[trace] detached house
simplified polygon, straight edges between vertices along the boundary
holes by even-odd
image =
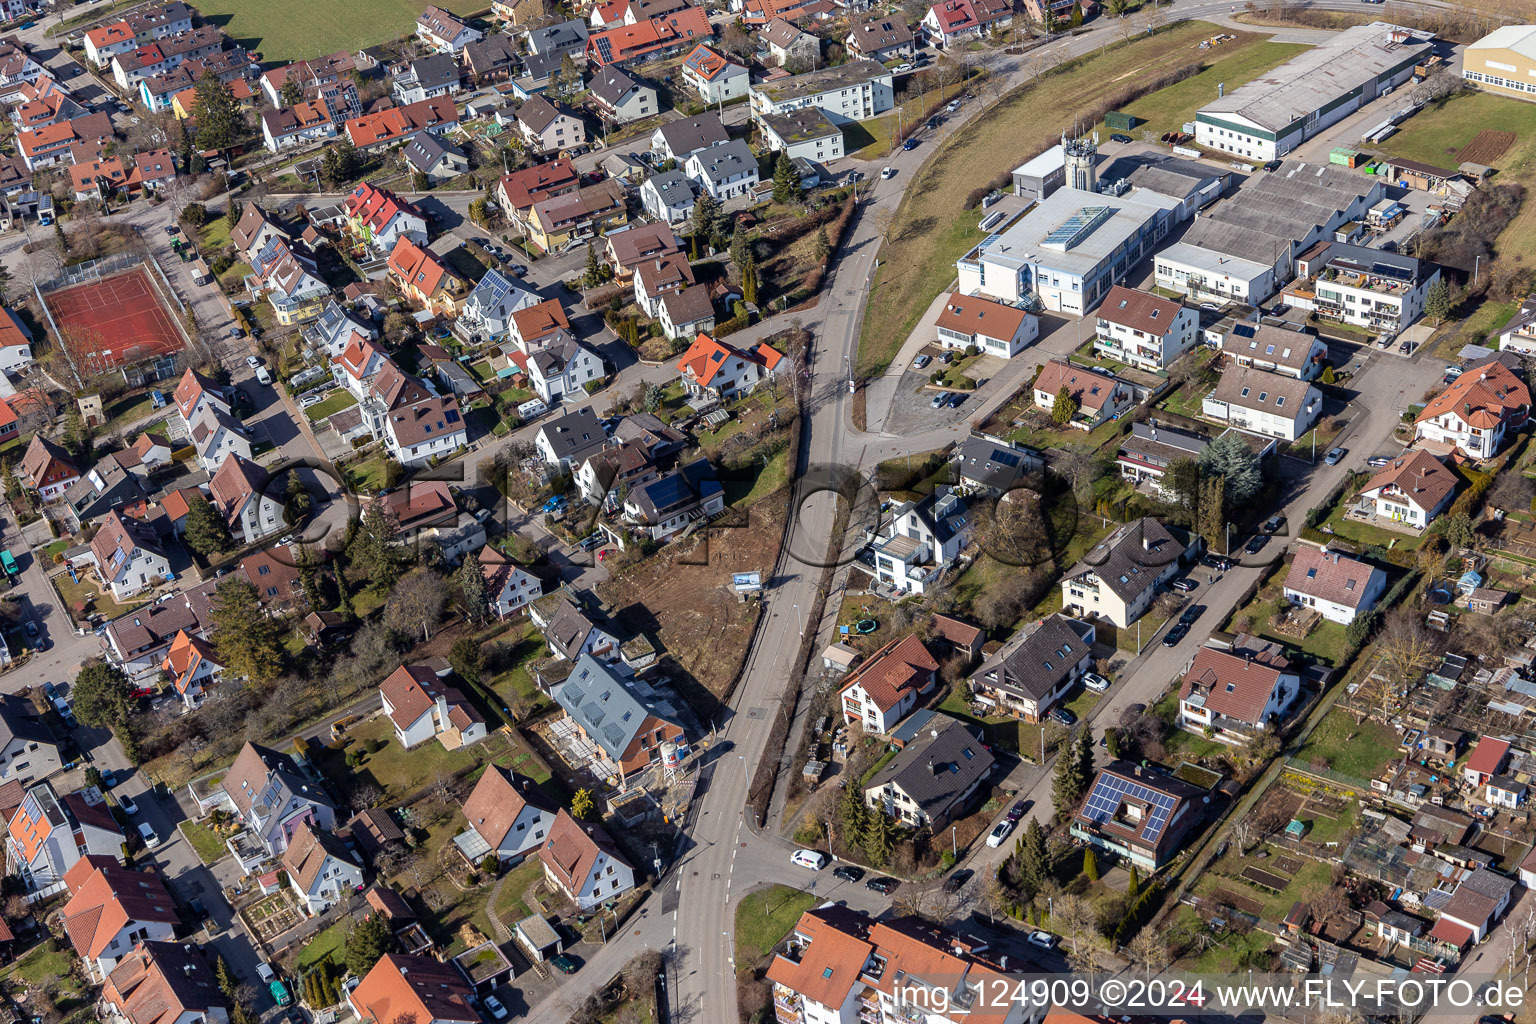
[[[504,619],[543,594],[543,584],[538,578],[528,573],[497,548],[487,545],[481,549],[477,557],[486,583],[486,595],[492,611],[500,618]]]
[[[606,120],[615,124],[624,124],[652,116],[659,111],[656,89],[651,85],[612,66],[599,68],[588,83],[588,100]]]
[[[1122,628],[1131,624],[1147,610],[1160,587],[1179,571],[1186,548],[1157,519],[1145,517],[1121,526],[1092,549],[1062,580],[1063,610],[1079,617],[1103,617]]]
[[[954,565],[960,554],[970,543],[971,531],[970,513],[962,496],[947,485],[940,485],[922,498],[903,502],[890,509],[889,515],[876,530],[867,535],[869,556],[877,583],[900,594],[923,594],[940,579],[944,571]]]
[[[454,839],[456,844],[468,863],[477,865],[488,853],[494,853],[502,864],[516,863],[543,845],[547,833],[553,825],[557,808],[532,779],[494,764],[489,765],[464,803],[462,809],[469,828]]]
[[[191,709],[199,703],[209,687],[216,683],[225,669],[212,645],[200,636],[188,633],[185,629],[179,629],[161,665],[161,671],[167,675],[186,708]]]
[[[1096,633],[1094,625],[1061,615],[1055,615],[1023,628],[980,668],[971,679],[972,698],[995,709],[995,713],[1009,715],[1031,722],[1040,722],[1072,689],[1093,664]]]
[[[900,18],[874,18],[855,27],[845,39],[845,47],[850,56],[862,60],[873,60],[884,63],[897,59],[913,57],[915,50],[913,33]]]
[[[77,861],[63,878],[71,897],[60,912],[64,931],[85,967],[88,978],[98,982],[105,979],[139,942],[171,940],[180,919],[175,905],[159,875],[123,868],[113,856],[89,855]]]
[[[1385,591],[1387,580],[1385,572],[1368,563],[1304,542],[1298,548],[1284,583],[1284,597],[1293,604],[1312,609],[1330,621],[1347,625],[1360,615],[1369,612]]]
[[[619,640],[601,624],[587,607],[587,601],[577,592],[564,585],[554,592],[528,604],[530,621],[540,630],[555,659],[577,662],[586,654],[605,660],[612,660],[618,656]]]
[[[453,54],[440,53],[412,61],[407,70],[393,77],[392,94],[397,103],[404,105],[423,101],[432,98],[457,94],[461,89],[459,64]]]
[[[535,437],[535,446],[544,462],[563,471],[573,470],[589,455],[594,453],[606,444],[607,435],[589,407],[585,407],[545,422]]]
[[[586,385],[604,380],[604,368],[601,359],[596,353],[577,342],[567,332],[561,331],[558,338],[525,355],[525,361],[530,383],[541,400],[551,406],[569,399],[579,399],[587,394]]]
[[[1054,359],[1046,363],[1033,384],[1035,405],[1048,412],[1052,411],[1063,389],[1077,401],[1078,408],[1069,423],[1076,429],[1089,430],[1115,419],[1135,406],[1135,388],[1129,382]]]
[[[1531,407],[1531,395],[1526,383],[1500,362],[1490,362],[1463,374],[1424,407],[1416,418],[1416,438],[1452,445],[1471,460],[1489,459],[1500,450],[1508,433],[1521,427],[1527,420]]]
[[[662,759],[664,746],[680,757],[686,753],[687,740],[674,705],[624,665],[601,660],[589,653],[580,654],[566,680],[551,687],[550,694],[563,711],[568,724],[595,748],[597,763],[603,772],[628,779]]]
[[[1203,416],[1243,430],[1293,442],[1309,430],[1323,412],[1322,393],[1308,381],[1252,368],[1235,367],[1224,371],[1218,384],[1202,401]]]
[[[380,150],[408,141],[423,132],[443,135],[459,123],[458,113],[450,97],[439,96],[400,107],[394,107],[348,119],[344,126],[355,148],[364,151]]]
[[[1013,15],[1012,4],[1007,0],[944,0],[931,6],[920,23],[928,43],[942,49],[962,41],[981,38],[984,34],[995,28],[1005,27],[1011,23]]]
[[[687,528],[690,524],[707,520],[723,511],[725,504],[723,488],[707,458],[701,457],[654,480],[639,484],[625,497],[622,506],[622,520],[654,541],[661,541]],[[598,526],[621,548],[627,543],[622,531],[600,521]]]
[[[311,822],[302,822],[295,831],[281,861],[300,903],[310,916],[318,915],[341,901],[348,890],[360,891],[364,882],[362,870],[344,843],[330,832],[318,829]]]
[[[1151,372],[1160,372],[1193,348],[1197,341],[1199,318],[1196,311],[1178,302],[1116,284],[1098,306],[1094,347],[1095,355],[1123,361]]]
[[[888,642],[848,676],[840,691],[842,713],[846,723],[860,725],[866,733],[887,734],[914,709],[919,698],[933,692],[939,665],[917,634]]]
[[[632,442],[619,442],[611,444],[585,459],[574,474],[575,482],[584,501],[611,510],[618,508],[621,498],[636,486],[654,479],[658,476],[654,460],[642,444]]]
[[[58,742],[48,725],[28,698],[0,693],[0,783],[16,782],[25,785],[35,779],[46,778],[62,768]]]
[[[911,828],[927,828],[936,833],[963,815],[969,802],[997,764],[992,754],[961,721],[942,714],[932,715],[921,733],[863,785],[865,806]]]
[[[579,186],[580,180],[569,157],[562,157],[547,163],[538,164],[503,176],[497,187],[496,201],[504,213],[519,220],[525,221],[536,202],[575,191]]]
[[[389,257],[388,267],[391,278],[408,300],[416,303],[428,311],[446,316],[455,316],[459,305],[468,292],[467,286],[430,250],[418,245],[408,237],[399,237]]]
[[[202,811],[223,803],[232,809],[260,845],[273,857],[284,851],[300,826],[307,822],[327,830],[335,827],[337,810],[327,795],[302,772],[289,755],[247,742],[228,771],[218,783],[219,791],[211,798],[202,798],[194,791],[193,796]]]
[[[170,564],[153,528],[139,520],[124,516],[114,508],[108,513],[105,521],[91,541],[90,553],[102,581],[111,591],[116,600],[124,601],[170,577]]]
[[[437,52],[457,54],[470,42],[484,38],[484,33],[468,26],[456,16],[436,6],[428,5],[417,19],[415,36]]]
[[[1180,687],[1178,724],[1186,730],[1205,733],[1222,742],[1239,745],[1270,729],[1287,714],[1300,692],[1300,678],[1275,644],[1253,649],[1238,646],[1230,651],[1212,647],[1201,647],[1184,676]]]
[[[1314,380],[1320,375],[1328,357],[1327,345],[1322,339],[1313,334],[1245,321],[1236,324],[1222,337],[1221,352],[1238,366],[1249,367],[1303,380]],[[1193,316],[1193,310],[1181,308]]]
[[[1096,848],[1124,857],[1141,870],[1155,872],[1186,847],[1189,836],[1202,817],[1207,792],[1164,771],[1124,761],[1113,761],[1098,773],[1071,821],[1070,834]]]
[[[475,991],[456,964],[442,962],[429,955],[389,953],[379,960],[356,987],[346,992],[345,999],[361,1024],[391,1024],[406,1018],[418,1024],[481,1024],[480,1014],[471,1003]]]
[[[114,1015],[105,1019],[124,1024],[229,1024],[229,1012],[213,971],[200,951],[187,944],[165,941],[143,941],[122,957],[103,983],[102,1000]]]
[[[635,872],[600,825],[579,822],[562,807],[557,813],[547,841],[539,851],[545,877],[584,910],[589,910],[632,889],[635,883]]]
[[[708,393],[723,402],[752,392],[761,382],[777,375],[783,363],[783,355],[765,342],[746,352],[701,332],[676,365],[688,393],[695,397]]]
[[[426,246],[428,238],[427,221],[419,209],[388,190],[363,181],[345,199],[346,231],[363,242],[376,254],[383,255],[391,253],[402,236],[421,246]]]
[[[541,96],[534,96],[523,103],[517,112],[517,124],[528,151],[535,154],[561,152],[585,145],[587,141],[585,126],[578,115],[563,104],[551,101]]]
[[[403,152],[407,166],[414,172],[423,175],[429,184],[437,184],[465,173],[469,170],[468,160],[458,148],[444,141],[440,136],[424,133],[417,136],[408,143]]]
[[[266,149],[274,153],[335,137],[338,128],[323,107],[316,103],[302,102],[293,106],[263,111],[261,117],[262,133]]]
[[[1376,516],[1422,530],[1450,506],[1457,484],[1457,478],[1453,471],[1426,449],[1414,449],[1392,460],[1378,471],[1357,494],[1360,498],[1373,504]]]
[[[211,503],[224,517],[236,542],[247,544],[286,528],[283,503],[268,490],[269,475],[265,469],[238,454],[229,454],[209,483]]]
[[[808,70],[815,67],[820,58],[820,42],[817,37],[800,29],[782,17],[777,17],[768,22],[759,32],[760,39],[766,44],[771,59],[781,67],[793,66],[800,70]]]
[[[487,271],[465,299],[454,329],[473,343],[487,343],[499,341],[507,337],[511,329],[513,314],[541,303],[540,297],[497,269]]]
[[[722,201],[745,194],[759,182],[758,160],[746,142],[739,139],[692,153],[683,164],[684,173],[713,197]]]
[[[935,323],[937,339],[942,348],[963,350],[973,346],[990,355],[1011,358],[1021,352],[1039,336],[1039,322],[1036,316],[1022,309],[976,296],[966,296],[953,291],[946,302]]]
[[[645,213],[663,223],[676,224],[684,222],[691,216],[696,200],[696,187],[690,178],[677,169],[653,175],[644,182],[640,189],[640,200]]]
[[[691,118],[673,121],[656,129],[651,138],[651,152],[657,161],[674,160],[680,164],[692,154],[706,148],[723,145],[730,141],[728,133],[718,115],[712,112]]]
[[[37,433],[33,436],[17,470],[18,479],[37,494],[42,502],[50,502],[62,497],[66,489],[81,477],[75,466],[73,460],[60,446]]]
[[[99,788],[91,785],[59,798],[51,782],[42,781],[18,793],[20,804],[11,811],[6,822],[5,852],[10,874],[18,876],[31,892],[62,882],[68,871],[83,858],[96,855],[121,863],[124,849],[124,835]]]
[[[379,687],[384,710],[393,723],[396,738],[402,747],[409,748],[437,736],[445,749],[451,750],[477,742],[486,736],[486,723],[457,687],[447,686],[435,671],[427,666],[407,664],[395,670]]]
[[[749,77],[747,67],[733,62],[709,46],[698,45],[685,59],[681,67],[681,74],[684,80],[699,96],[705,103],[716,104],[736,99],[748,95]]]

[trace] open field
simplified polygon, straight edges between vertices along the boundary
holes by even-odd
[[[355,52],[363,46],[410,34],[423,4],[409,0],[336,0],[321,5],[300,0],[206,0],[197,6],[204,19],[220,28],[238,44],[261,53],[265,61],[290,61],[313,57],[341,50]],[[441,8],[463,15],[485,7],[476,0],[443,0]]]
[[[1398,745],[1395,733],[1372,720],[1357,724],[1348,712],[1335,708],[1324,717],[1295,756],[1298,761],[1361,779],[1373,779],[1388,760],[1396,755]]]
[[[1229,92],[1311,48],[1304,44],[1261,41],[1259,37],[1243,36],[1205,52],[1212,63],[1202,72],[1128,105],[1122,110],[1146,121],[1129,132],[1133,137],[1154,139],[1166,132],[1180,129],[1183,124],[1193,120],[1196,111],[1216,94],[1218,83],[1224,83]],[[1105,138],[1112,130],[1101,122],[1097,127]]]
[[[769,953],[789,933],[803,913],[818,902],[817,897],[811,893],[777,884],[744,896],[737,907],[735,924],[736,958],[741,965],[754,965]]]
[[[1216,30],[1209,22],[1190,21],[1065,65],[1057,71],[1014,90],[989,109],[988,114],[959,130],[933,154],[915,176],[890,224],[863,324],[857,372],[865,377],[885,369],[930,303],[954,278],[953,262],[984,236],[977,228],[980,212],[963,208],[967,194],[1011,170],[1025,158],[1043,150],[1087,112],[1119,95],[1138,79],[1152,78],[1209,58],[1198,44]],[[1256,37],[1241,37],[1226,45],[1234,48],[1256,44]],[[1231,49],[1224,60],[1237,56]]]

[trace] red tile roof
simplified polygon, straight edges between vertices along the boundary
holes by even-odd
[[[464,1022],[479,1024],[479,1015],[469,1002],[472,990],[458,969],[452,963],[442,963],[429,956],[390,953],[380,959],[353,992],[352,1003],[375,1024],[393,1024],[397,1019],[408,1017],[426,1024],[441,1022]]]
[[[936,327],[968,335],[978,335],[1004,340],[1011,340],[1029,316],[1025,311],[1005,304],[973,296],[966,296],[957,291],[952,293],[936,321]]]
[[[98,957],[125,926],[131,923],[161,923],[174,925],[179,922],[174,903],[158,875],[123,868],[110,857],[90,855],[77,862],[66,874],[65,881],[72,896],[61,911],[65,930],[78,954],[91,959]]]
[[[403,287],[429,299],[445,286],[450,288],[457,279],[431,250],[420,247],[409,238],[401,235],[388,259],[388,269],[398,277]]]
[[[1108,293],[1095,312],[1099,318],[1143,332],[1153,337],[1161,337],[1173,324],[1183,307],[1181,303],[1116,284]]]
[[[1284,587],[1303,594],[1350,608],[1359,608],[1366,597],[1374,570],[1370,564],[1327,549],[1303,543],[1298,549],[1285,580]]]
[[[463,805],[463,812],[471,827],[488,843],[494,847],[509,833],[525,807],[530,804],[545,811],[554,812],[556,807],[532,779],[493,764],[488,767]]]
[[[1179,694],[1180,700],[1188,700],[1197,689],[1204,699],[1204,707],[1233,720],[1257,726],[1263,724],[1261,716],[1287,667],[1283,661],[1276,665],[1266,658],[1250,658],[1214,648],[1202,647],[1198,651],[1182,683]]]
[[[873,944],[865,939],[840,929],[812,912],[805,912],[795,927],[795,933],[808,939],[797,962],[781,954],[775,956],[767,972],[768,979],[784,986],[824,1006],[840,1008],[874,950]]]
[[[939,666],[918,635],[910,634],[904,638],[890,641],[850,674],[839,693],[845,693],[854,686],[861,686],[866,694],[873,699],[882,712],[889,712],[908,694],[914,692],[931,681]]]
[[[548,299],[531,306],[514,312],[512,317],[514,326],[514,333],[526,343],[539,339],[558,330],[569,330],[570,326],[568,318],[561,303],[556,299]]]
[[[1362,494],[1385,489],[1385,496],[1398,496],[1425,510],[1433,510],[1456,489],[1457,476],[1435,456],[1427,450],[1416,449],[1398,457],[1379,470],[1358,493]]]
[[[1505,419],[1520,420],[1530,411],[1531,393],[1525,383],[1502,363],[1490,362],[1475,370],[1464,373],[1423,408],[1416,418],[1416,422],[1423,422],[1451,413],[1474,428],[1491,429]]]
[[[501,180],[500,189],[506,201],[515,211],[531,208],[538,201],[572,190],[578,186],[579,178],[570,159],[565,156],[548,163],[532,166],[504,176]]]
[[[1466,771],[1487,775],[1497,774],[1510,750],[1511,743],[1496,738],[1483,737],[1469,757],[1464,767]]]
[[[1097,413],[1122,386],[1117,380],[1089,370],[1076,367],[1060,360],[1050,360],[1045,364],[1034,385],[1034,390],[1056,396],[1064,386],[1077,400],[1082,411]]]

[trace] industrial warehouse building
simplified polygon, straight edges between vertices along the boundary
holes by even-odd
[[[1271,161],[1294,150],[1297,146],[1413,76],[1415,67],[1432,49],[1433,36],[1381,21],[1346,29],[1328,41],[1202,107],[1196,114],[1196,141],[1199,145],[1253,161]]]
[[[1465,48],[1463,60],[1463,78],[1474,87],[1492,93],[1527,100],[1536,100],[1536,25],[1511,25],[1500,28]]]

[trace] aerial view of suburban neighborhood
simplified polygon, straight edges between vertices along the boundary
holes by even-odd
[[[74,0],[0,2],[0,1024],[1435,1024],[1536,1024],[1536,313],[1536,0]]]

